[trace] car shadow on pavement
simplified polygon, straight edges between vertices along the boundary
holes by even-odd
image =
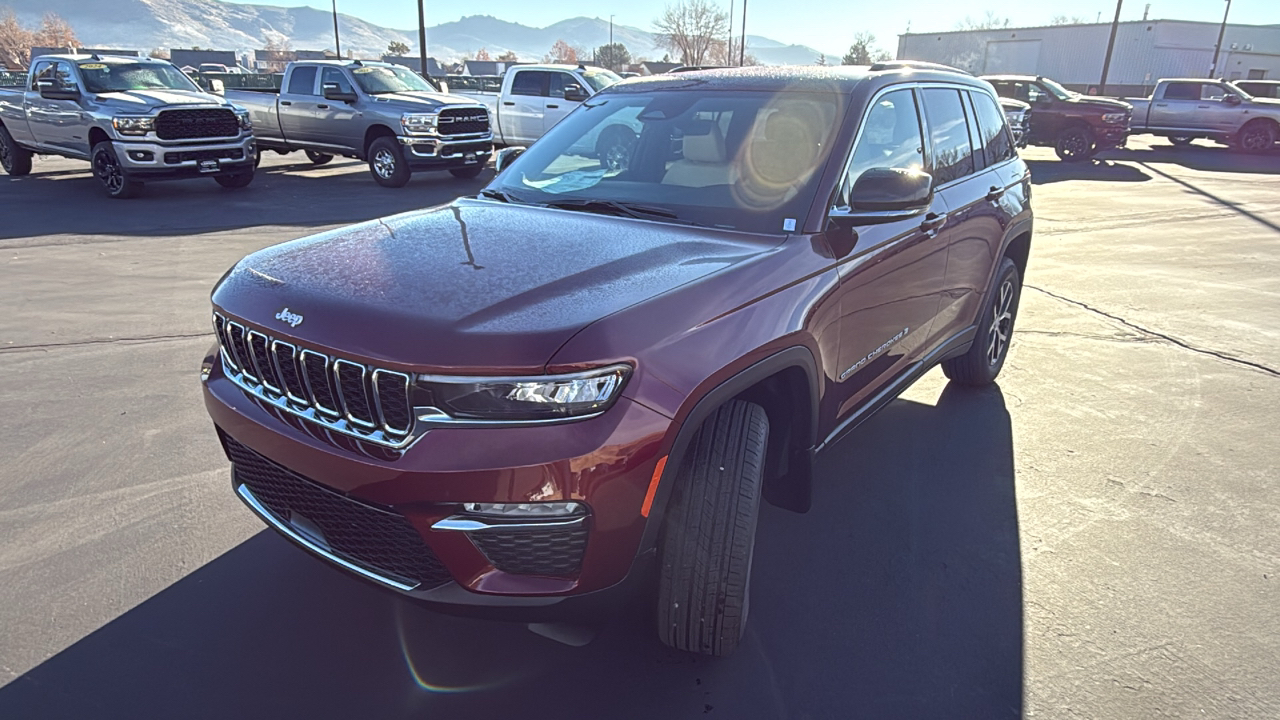
[[[1039,185],[1070,180],[1078,180],[1112,182],[1143,182],[1151,179],[1147,173],[1131,165],[1105,161],[1092,161],[1071,163],[1055,160],[1025,160],[1031,174],[1031,180],[1033,184]]]
[[[1231,172],[1255,174],[1280,174],[1280,148],[1261,154],[1248,154],[1234,151],[1228,147],[1203,144],[1199,141],[1184,147],[1178,147],[1171,144],[1165,145],[1137,146],[1108,150],[1099,154],[1099,158],[1108,161],[1122,161],[1140,163],[1166,163],[1180,165],[1189,169],[1216,172]]]
[[[81,172],[54,169],[18,178],[0,174],[0,195],[3,199],[0,239],[81,234],[147,236],[216,232],[264,225],[312,227],[355,223],[450,202],[459,196],[476,195],[493,176],[488,169],[476,179],[460,180],[445,172],[415,173],[406,187],[394,189],[377,186],[362,162],[338,160],[319,168],[290,158],[272,158],[259,168],[252,186],[239,190],[224,190],[211,177],[148,183],[139,198],[119,201],[107,198],[86,164]],[[74,212],[38,213],[23,208],[74,208]]]
[[[369,718],[877,718],[1016,718],[1022,715],[1023,640],[1021,568],[1010,419],[1000,390],[946,387],[936,406],[898,400],[822,457],[812,511],[802,516],[769,507],[761,515],[748,635],[736,655],[719,660],[683,655],[660,646],[644,612],[632,607],[583,647],[564,646],[517,625],[445,617],[422,609],[325,567],[265,530],[0,689],[0,717]]]

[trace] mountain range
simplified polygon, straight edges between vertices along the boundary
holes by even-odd
[[[86,46],[138,49],[199,47],[243,51],[259,49],[272,39],[294,49],[333,49],[332,14],[309,7],[286,7],[229,3],[218,0],[114,0],[102,3],[83,0],[0,0],[0,9],[10,8],[23,23],[34,26],[46,12],[54,12],[66,19]],[[609,42],[609,23],[605,19],[580,17],[563,20],[542,28],[534,28],[479,14],[428,28],[428,54],[446,62],[485,48],[493,58],[510,50],[523,60],[541,60],[558,39],[586,51]],[[402,42],[417,52],[417,30],[388,29],[340,12],[340,30],[343,52],[368,57],[382,55],[392,41]],[[786,44],[751,34],[746,50],[765,64],[814,64],[821,53],[807,46]],[[614,24],[613,38],[627,47],[633,58],[661,59],[666,51],[658,47],[654,33],[637,28]],[[839,57],[825,56],[827,63],[839,63]]]

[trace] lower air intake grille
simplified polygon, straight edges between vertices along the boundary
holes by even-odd
[[[577,574],[580,569],[587,539],[587,529],[581,525],[568,529],[520,529],[504,530],[494,527],[469,534],[474,543],[497,569],[512,574],[553,576],[560,577]]]
[[[452,579],[448,571],[409,522],[400,514],[361,503],[317,484],[269,460],[224,434],[223,438],[227,453],[234,466],[234,479],[248,488],[262,505],[281,522],[307,534],[306,526],[317,528],[333,554],[374,573],[425,590],[441,585]]]

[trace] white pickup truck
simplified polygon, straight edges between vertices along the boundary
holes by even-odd
[[[1152,96],[1148,98],[1121,98],[1133,106],[1130,128],[1133,134],[1149,133],[1169,138],[1176,145],[1185,145],[1197,138],[1215,139],[1243,152],[1258,153],[1270,151],[1280,137],[1280,100],[1253,97],[1231,82],[1191,78],[1159,80]]]
[[[453,88],[451,92],[480,102],[488,107],[492,121],[495,145],[516,146],[529,146],[584,101],[604,89],[621,81],[621,77],[607,69],[558,64],[518,65],[506,70],[499,92]]]

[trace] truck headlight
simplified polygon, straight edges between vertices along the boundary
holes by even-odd
[[[606,410],[614,404],[631,372],[629,365],[612,365],[579,373],[530,377],[502,378],[464,378],[444,376],[419,375],[419,385],[427,389],[436,407],[454,419],[486,421],[530,421],[567,419],[597,414]]]
[[[432,134],[436,133],[438,114],[431,114],[406,113],[402,116],[401,123],[406,133],[413,134]]]
[[[1118,112],[1116,113],[1108,113],[1102,115],[1102,122],[1109,124],[1120,124],[1126,122],[1129,114],[1122,112]]]
[[[154,130],[154,117],[125,116],[112,117],[112,122],[113,126],[117,132],[123,135],[134,135],[138,136],[145,135]]]
[[[240,129],[248,131],[252,129],[252,124],[248,110],[236,109],[235,111],[239,124]]]

